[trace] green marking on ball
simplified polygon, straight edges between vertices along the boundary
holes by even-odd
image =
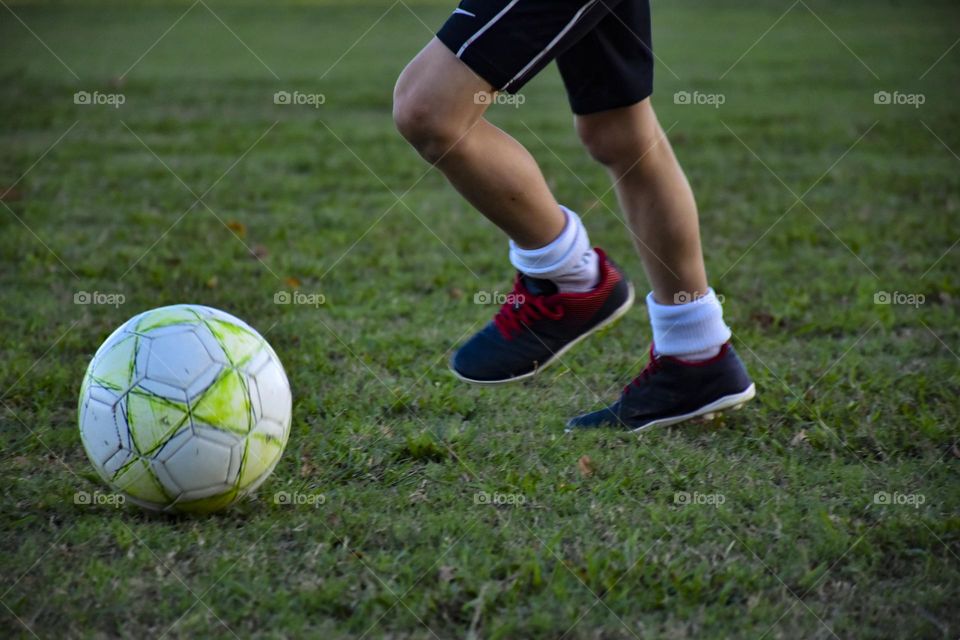
[[[187,422],[189,413],[186,405],[152,395],[136,389],[127,395],[127,420],[136,449],[143,455],[148,455],[158,448]]]
[[[124,392],[129,386],[132,379],[137,338],[130,334],[116,343],[105,353],[98,355],[91,368],[90,375],[104,387]]]
[[[184,306],[173,306],[163,308],[146,313],[137,324],[136,331],[140,333],[145,333],[158,328],[180,324],[189,325],[194,325],[198,323],[198,315],[188,307]]]
[[[163,504],[169,501],[170,499],[153,473],[148,459],[137,457],[133,462],[122,469],[114,479],[114,485],[122,491],[132,497],[146,502]]]
[[[241,490],[256,480],[275,463],[286,444],[273,437],[265,434],[255,432],[248,436],[238,485]]]
[[[233,369],[227,369],[221,375],[202,395],[193,405],[192,413],[196,421],[244,435],[250,431],[251,411],[247,387],[240,373]]]
[[[265,341],[245,328],[219,319],[207,319],[206,324],[219,343],[234,366],[240,366],[248,361],[265,346]]]

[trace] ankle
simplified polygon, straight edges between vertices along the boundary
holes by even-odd
[[[705,360],[717,355],[722,347],[730,338],[732,333],[723,320],[722,307],[713,290],[708,288],[706,295],[693,300],[671,305],[658,303],[651,292],[647,297],[647,304],[654,336],[654,341],[656,353],[692,362]]]
[[[549,280],[555,284],[561,293],[581,293],[589,291],[595,287],[599,279],[599,257],[591,246],[587,232],[580,219],[574,212],[562,207],[566,220],[566,225],[559,235],[551,242],[545,246],[537,249],[523,249],[514,242],[510,242],[510,260],[519,271],[532,278]]]

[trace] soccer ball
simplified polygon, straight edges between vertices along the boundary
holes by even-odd
[[[287,442],[291,421],[291,394],[286,374],[275,352],[255,330],[242,321],[222,311],[198,305],[174,305],[145,312],[124,323],[100,346],[87,370],[81,388],[78,410],[80,434],[87,454],[101,478],[135,504],[152,510],[207,513],[221,509],[256,489],[271,473]]]

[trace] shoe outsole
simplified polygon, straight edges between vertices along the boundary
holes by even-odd
[[[538,365],[533,371],[514,377],[496,380],[476,380],[464,376],[450,366],[450,371],[460,380],[467,383],[484,386],[494,386],[516,382],[531,378],[541,372],[575,346],[591,335],[612,325],[628,312],[635,302],[635,293],[633,285],[628,283],[628,299],[606,319],[591,329],[564,346],[543,363]]]
[[[709,422],[714,419],[725,410],[741,410],[745,404],[755,397],[756,393],[755,384],[751,383],[744,391],[722,397],[692,412],[677,416],[673,416],[652,421],[640,427],[628,430],[633,433],[638,433],[657,426],[668,426],[699,418]],[[585,430],[574,426],[567,426],[565,430],[568,433]]]

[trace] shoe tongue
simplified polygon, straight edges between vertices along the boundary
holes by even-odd
[[[550,280],[534,278],[524,274],[521,277],[524,287],[534,296],[547,296],[556,294],[559,290],[556,284]]]

